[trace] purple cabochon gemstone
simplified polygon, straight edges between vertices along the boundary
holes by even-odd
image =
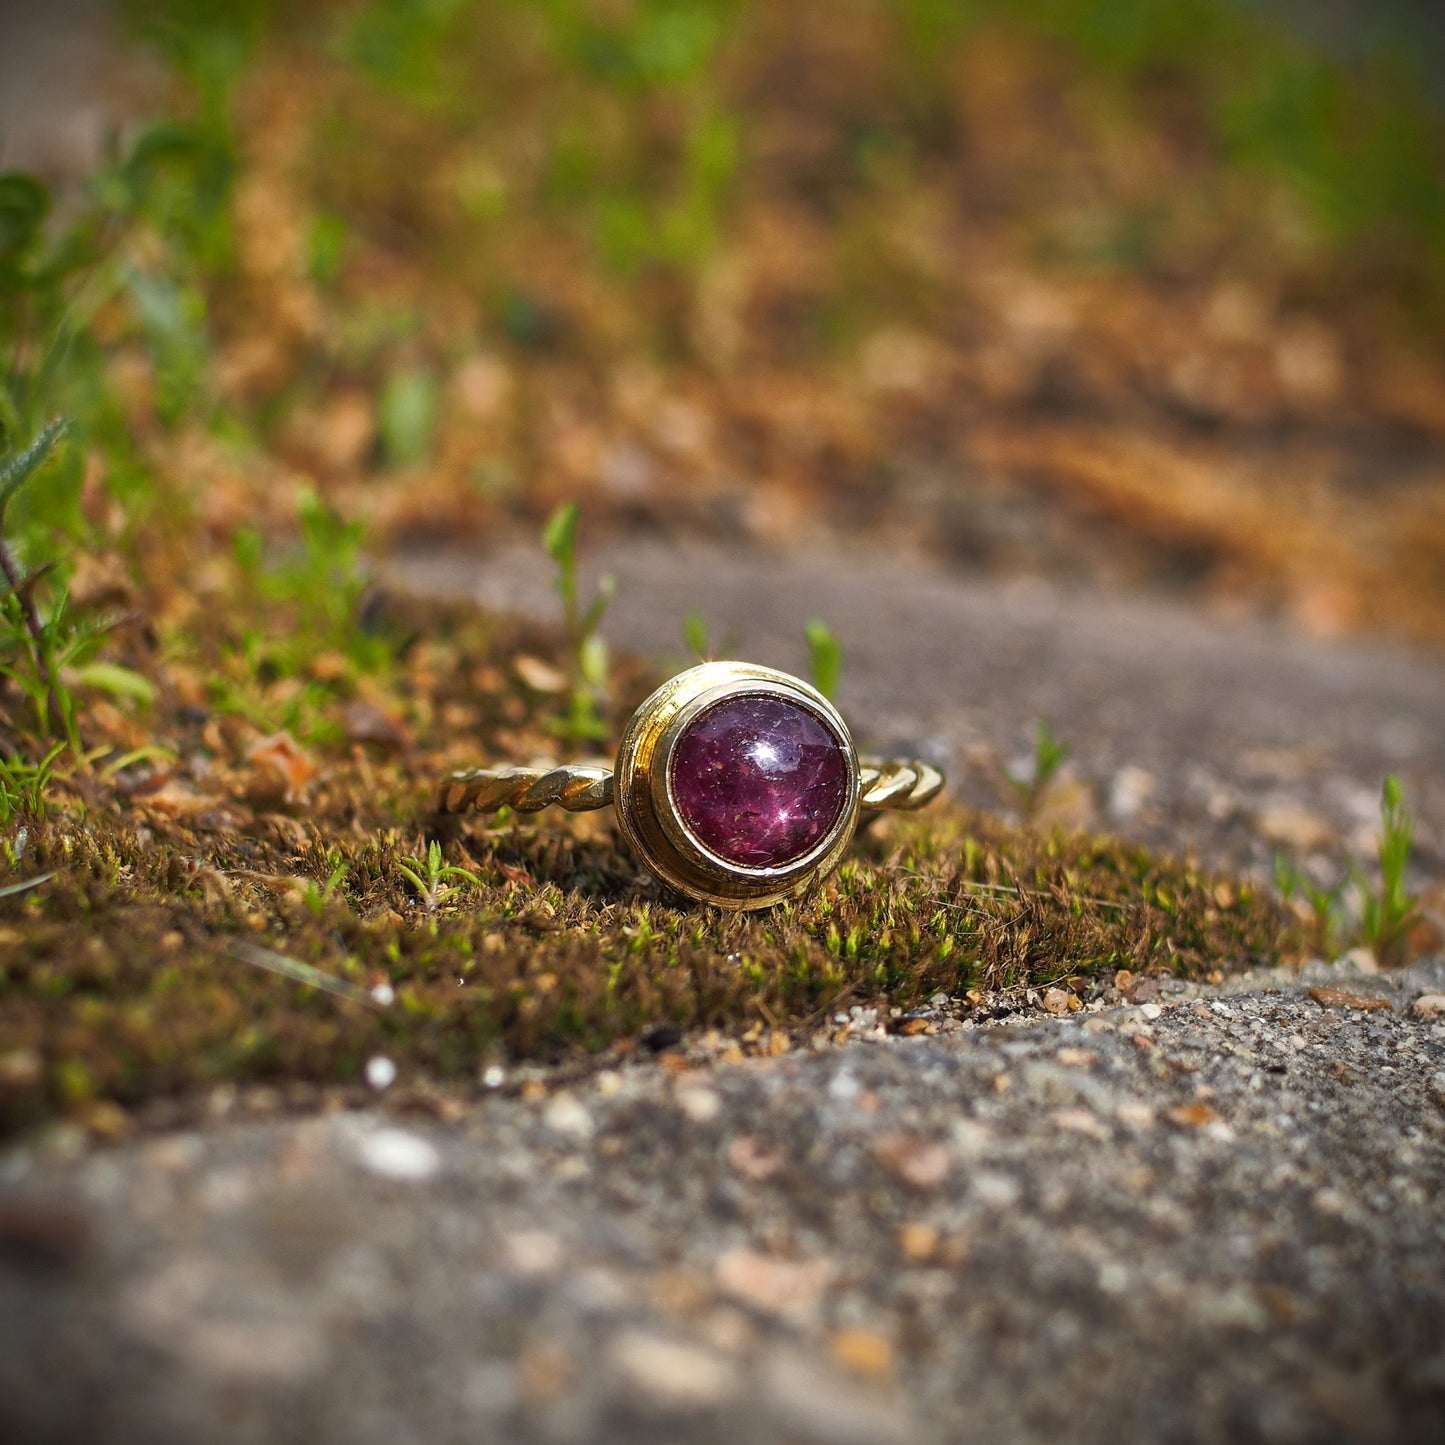
[[[812,712],[783,698],[767,694],[741,695],[724,699],[701,712],[679,737],[672,753],[670,777],[673,800],[686,827],[709,851],[734,864],[753,868],[781,866],[809,852],[831,831],[843,812],[848,796],[848,766],[843,744]]]

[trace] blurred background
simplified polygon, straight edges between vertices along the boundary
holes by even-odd
[[[107,541],[133,567],[160,566],[181,525],[227,550],[239,532],[286,536],[312,488],[377,549],[527,536],[561,499],[581,500],[591,534],[695,535],[781,550],[853,540],[973,571],[1169,593],[1219,611],[1277,616],[1317,633],[1382,632],[1439,645],[1445,630],[1445,23],[1435,4],[1197,0],[373,0],[281,4],[257,0],[6,4],[0,17],[0,427],[11,442],[65,409],[82,437],[53,485],[23,503],[22,527]]]

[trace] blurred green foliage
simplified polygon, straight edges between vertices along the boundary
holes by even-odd
[[[842,233],[856,232],[875,284],[895,303],[899,285],[864,238],[929,167],[969,148],[950,100],[962,58],[983,32],[1007,31],[1056,49],[1075,114],[1100,128],[1194,126],[1222,166],[1287,187],[1330,245],[1371,252],[1372,263],[1422,271],[1436,299],[1445,294],[1445,188],[1439,184],[1445,141],[1424,71],[1405,40],[1371,46],[1348,65],[1257,11],[1225,0],[1033,0],[858,0],[838,12],[845,23],[871,23],[881,53],[853,96],[846,74],[821,81],[807,70],[828,62],[769,50],[792,24],[826,31],[833,11],[807,0],[784,6],[753,0],[641,0],[613,7],[582,0],[497,0],[483,8],[446,0],[371,0],[321,15],[322,41],[386,91],[396,134],[357,142],[372,118],[361,108],[339,115],[318,143],[327,160],[319,184],[331,212],[358,228],[441,236],[455,218],[400,161],[419,133],[394,117],[410,110],[455,154],[452,200],[468,223],[464,253],[442,240],[439,260],[487,286],[505,332],[534,338],[546,309],[528,297],[517,260],[538,228],[584,239],[601,270],[625,282],[645,273],[697,274],[740,221],[747,199],[779,184],[830,197]],[[1183,176],[1179,194],[1121,208],[1082,260],[1132,267],[1152,260],[1166,229],[1153,212],[1191,203]],[[775,113],[792,105],[795,81],[803,126],[833,127],[828,175],[780,175]],[[843,333],[824,317],[821,340]],[[813,92],[835,90],[818,111]]]
[[[338,5],[277,6],[272,0],[124,0],[132,30],[170,65],[177,82],[172,112],[113,150],[79,196],[59,209],[34,177],[0,173],[0,448],[22,449],[52,414],[71,415],[74,435],[39,486],[17,498],[11,521],[21,553],[62,558],[89,536],[79,500],[86,454],[103,456],[105,484],[133,537],[158,510],[152,467],[112,361],[129,344],[144,352],[155,418],[163,428],[196,423],[234,442],[286,415],[285,403],[241,418],[219,410],[212,378],[217,296],[238,262],[231,198],[244,161],[236,101],[258,57],[279,45],[351,77],[313,117],[305,195],[305,275],[324,288],[342,285],[348,256],[366,244],[400,247],[485,300],[487,320],[505,339],[538,352],[570,340],[568,315],[527,265],[538,236],[574,235],[616,285],[669,276],[699,287],[706,266],[759,200],[822,205],[839,240],[840,267],[791,318],[804,345],[826,346],[857,332],[851,318],[870,304],[897,319],[928,305],[928,277],[886,244],[885,227],[927,171],[968,148],[949,97],[972,44],[1000,29],[1057,48],[1081,113],[1107,128],[1123,116],[1142,131],[1183,113],[1230,168],[1283,181],[1330,243],[1400,275],[1422,312],[1445,311],[1445,196],[1441,118],[1408,46],[1378,46],[1349,67],[1232,0],[895,0],[856,0],[836,12],[812,0],[641,0],[610,6],[587,0],[374,0]],[[446,349],[395,296],[352,296],[311,369],[340,368],[375,390],[380,462],[403,469],[424,465],[435,452]],[[1136,266],[1156,258],[1170,197],[1124,203],[1068,255],[1095,265]],[[782,44],[797,27],[827,28],[831,16],[872,25],[878,49],[855,96],[848,75],[812,76]],[[779,117],[832,130],[808,165],[779,162]],[[678,293],[628,291],[639,327],[679,328]]]
[[[365,524],[342,517],[308,486],[297,497],[298,544],[276,556],[269,555],[265,537],[254,528],[244,528],[235,535],[235,553],[246,579],[264,601],[286,604],[295,612],[297,626],[287,635],[267,639],[257,656],[266,669],[288,677],[303,674],[318,653],[330,648],[343,655],[356,672],[374,672],[386,666],[393,654],[392,640],[363,625],[362,602],[371,580],[363,555]]]
[[[379,426],[384,450],[389,461],[396,466],[412,466],[425,461],[432,449],[439,405],[436,380],[428,370],[418,367],[406,367],[392,376],[382,391],[379,406]]]

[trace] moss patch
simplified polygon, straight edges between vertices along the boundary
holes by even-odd
[[[1065,981],[1085,999],[1122,969],[1193,974],[1243,967],[1288,946],[1287,920],[1268,896],[1111,839],[1038,834],[950,808],[880,821],[816,896],[757,915],[727,915],[661,894],[618,847],[609,815],[438,819],[430,812],[440,774],[471,761],[557,750],[548,732],[562,701],[522,683],[515,660],[535,679],[557,658],[553,638],[465,612],[393,613],[394,635],[417,638],[383,674],[355,674],[326,653],[281,676],[247,663],[249,715],[273,720],[301,696],[303,737],[266,735],[240,712],[187,700],[201,684],[236,707],[227,669],[245,650],[221,630],[164,676],[170,700],[143,728],[174,750],[175,762],[147,759],[113,775],[76,771],[55,787],[49,812],[8,833],[15,861],[0,886],[37,881],[0,901],[0,1127],[9,1132],[65,1111],[106,1128],[125,1127],[121,1111],[229,1081],[356,1085],[370,1056],[384,1053],[408,1081],[466,1093],[490,1063],[562,1059],[635,1046],[653,1030],[717,1029],[770,1047],[832,1031],[833,1012],[854,1003],[910,1008],[943,991],[965,1008],[996,1008],[1002,995]],[[615,717],[624,717],[650,679],[624,670],[615,682]],[[428,894],[419,885],[432,839],[454,874]],[[123,743],[140,722],[100,703],[91,709]]]

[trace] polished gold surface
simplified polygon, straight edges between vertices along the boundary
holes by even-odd
[[[609,807],[613,801],[613,769],[604,764],[583,762],[560,765],[550,764],[469,770],[452,774],[443,789],[438,811],[449,813],[469,811],[488,812],[510,807],[519,812],[535,812],[554,804],[570,811],[588,811]]]
[[[889,810],[914,810],[924,806],[938,796],[945,785],[945,777],[939,769],[917,759],[892,759],[862,758],[859,762],[862,785],[861,808],[866,812]]]
[[[492,811],[505,807],[528,813],[553,805],[578,812],[616,805],[619,826],[631,850],[657,876],[690,897],[731,909],[759,908],[801,894],[834,870],[852,841],[861,813],[917,809],[935,798],[945,784],[940,770],[914,759],[859,759],[843,719],[823,695],[799,678],[771,669],[739,662],[711,662],[687,670],[662,685],[637,709],[624,734],[613,769],[600,762],[483,768],[453,773],[443,786],[438,806],[441,812]],[[776,867],[748,868],[719,857],[696,839],[682,822],[671,793],[670,760],[673,748],[694,717],[723,699],[740,695],[772,695],[810,712],[838,740],[847,764],[846,803],[832,828],[809,853]]]
[[[443,790],[438,810],[445,813],[488,812],[508,807],[520,812],[534,812],[553,805],[575,812],[599,810],[613,804],[613,768],[603,763],[581,762],[562,764],[540,763],[529,766],[472,769],[451,774]],[[917,809],[932,801],[946,784],[941,771],[919,760],[859,758],[862,812]]]
[[[613,788],[619,826],[631,849],[652,872],[687,895],[728,908],[758,908],[798,895],[837,866],[856,829],[861,797],[861,779],[856,753],[843,720],[826,698],[805,682],[776,670],[738,662],[710,662],[690,669],[663,684],[635,713],[619,747]],[[740,695],[774,695],[808,711],[834,735],[842,748],[848,769],[846,801],[836,823],[812,850],[781,866],[749,869],[719,857],[698,841],[683,824],[670,792],[670,760],[673,747],[694,718],[723,699]]]

